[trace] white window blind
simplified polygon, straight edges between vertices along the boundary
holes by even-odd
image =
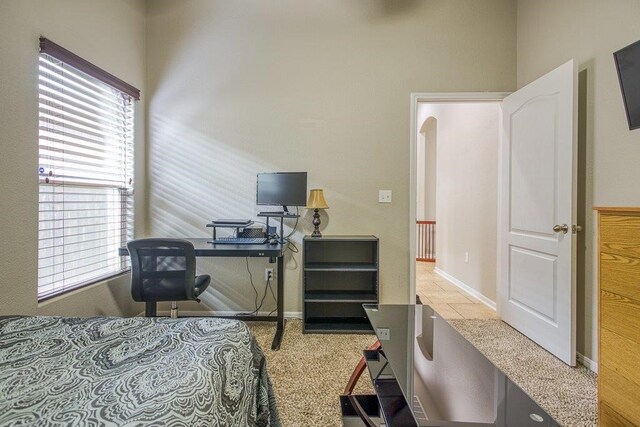
[[[131,96],[76,68],[45,53],[41,53],[39,60],[39,242],[38,265],[38,299],[42,300],[60,293],[122,273],[129,268],[127,257],[118,257],[118,249],[133,237],[133,166],[134,102]]]

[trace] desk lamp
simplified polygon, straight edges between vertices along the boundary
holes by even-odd
[[[306,207],[314,209],[314,213],[312,223],[314,226],[314,230],[311,235],[311,237],[323,237],[319,229],[321,222],[320,220],[319,209],[328,209],[329,207],[326,202],[323,193],[323,189],[311,189]]]

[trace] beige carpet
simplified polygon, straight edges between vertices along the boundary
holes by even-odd
[[[574,368],[568,366],[504,322],[497,320],[454,320],[448,322],[538,403],[545,410],[563,426],[597,426],[597,375],[581,365]]]
[[[272,322],[247,322],[267,357],[268,371],[273,384],[282,421],[285,427],[304,426],[342,426],[339,397],[364,349],[376,341],[374,335],[316,334],[301,334],[301,320],[288,320],[281,350],[273,352],[270,348],[275,328]],[[448,320],[454,327],[530,395],[563,426],[592,426],[597,424],[597,376],[584,367],[570,368],[506,324],[497,320]],[[369,376],[366,370],[356,388],[356,393],[371,393],[372,389]]]
[[[291,319],[287,321],[283,342],[279,351],[271,351],[271,343],[275,329],[275,324],[271,322],[246,322],[256,337],[266,356],[268,373],[272,381],[283,426],[288,427],[302,426],[309,427],[341,426],[342,422],[340,409],[339,398],[356,365],[362,356],[362,350],[375,342],[375,335],[319,334],[302,334],[301,328],[302,324],[301,320]],[[372,391],[369,374],[365,371],[356,389],[358,393]]]

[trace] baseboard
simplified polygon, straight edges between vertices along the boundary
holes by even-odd
[[[211,310],[211,308],[220,306],[220,301],[216,299],[211,291],[204,291],[199,297],[201,301],[201,307],[206,308],[210,310],[191,310],[193,311],[185,310],[179,310],[179,314],[182,313],[187,316],[235,316],[242,313],[251,312],[252,310],[233,311],[229,310],[221,311]],[[302,312],[284,312],[284,318],[298,318],[302,319]],[[262,311],[255,314],[261,316],[265,316],[269,315],[270,311],[262,312]]]
[[[479,300],[484,304],[496,312],[496,303],[469,286],[468,285],[436,267],[435,266],[434,272],[449,281],[456,286],[462,290],[475,298]]]
[[[579,363],[586,367],[595,373],[598,373],[598,363],[590,359],[582,354],[578,352],[576,354],[576,358],[578,362]]]

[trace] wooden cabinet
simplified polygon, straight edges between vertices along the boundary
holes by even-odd
[[[378,303],[379,242],[376,236],[325,236],[318,238],[306,236],[303,242],[304,261],[303,274],[303,333],[330,333],[342,332],[347,333],[371,332],[372,330],[362,305]]]
[[[598,393],[600,425],[605,426],[625,426],[640,425],[640,221],[640,208],[596,208],[598,213],[599,257],[599,344]]]

